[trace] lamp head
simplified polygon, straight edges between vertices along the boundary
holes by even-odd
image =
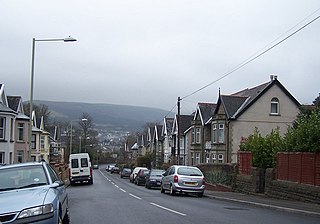
[[[64,42],[73,42],[78,41],[76,39],[70,36],[68,37],[63,39]]]

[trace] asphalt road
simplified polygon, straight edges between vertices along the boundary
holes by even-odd
[[[311,223],[319,223],[319,218],[298,215],[281,211],[272,210],[236,203],[226,202],[205,197],[201,198],[183,195],[171,196],[167,193],[161,195],[160,190],[154,189],[149,190],[142,186],[138,186],[130,183],[128,179],[121,179],[118,174],[111,174],[105,171],[103,166],[98,170],[94,170],[94,185],[81,185],[71,186],[67,188],[72,224],[96,224],[100,223],[121,224],[142,224],[151,223],[155,224],[164,223],[176,224],[174,223],[193,224],[211,223],[220,224],[269,224],[282,223],[280,224]]]

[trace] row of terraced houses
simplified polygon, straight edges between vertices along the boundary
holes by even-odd
[[[144,155],[148,152],[153,152],[154,157],[153,165],[159,167],[164,163],[172,163],[174,158],[177,163],[187,165],[196,165],[202,163],[236,163],[240,142],[254,132],[255,127],[259,130],[262,135],[270,134],[271,130],[278,128],[281,134],[286,133],[288,126],[292,125],[299,112],[300,104],[286,88],[281,84],[276,75],[270,75],[270,80],[263,84],[228,95],[221,94],[219,89],[219,95],[216,103],[198,103],[194,112],[190,115],[180,115],[179,124],[177,114],[172,118],[164,118],[162,124],[149,127],[147,133],[137,136],[137,142],[132,146],[126,145],[127,150],[134,151],[133,156],[139,156]],[[177,147],[178,135],[178,125],[180,129],[180,151],[179,153]]]
[[[54,139],[50,137],[49,132],[45,131],[43,120],[42,118],[40,124],[36,124],[36,114],[33,112],[32,119],[33,122],[32,127],[31,150],[29,155],[29,117],[25,115],[23,105],[22,96],[7,96],[5,90],[4,84],[0,84],[0,164],[4,163],[8,164],[15,163],[19,163],[29,161],[37,161],[44,160],[49,162],[49,158],[57,157],[61,157],[63,154],[62,148],[56,147]]]

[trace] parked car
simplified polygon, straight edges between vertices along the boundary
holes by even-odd
[[[93,167],[93,169],[99,169],[99,165],[98,164],[94,164]]]
[[[130,182],[134,183],[134,181],[136,177],[136,176],[140,169],[149,170],[145,167],[136,167],[130,175],[129,180],[130,178]]]
[[[120,173],[120,178],[125,178],[125,177],[129,178],[131,173],[132,172],[130,168],[123,168],[121,172]]]
[[[155,169],[151,169],[148,173],[145,179],[146,179],[145,187],[149,189],[151,188],[160,187],[161,187],[161,184],[162,174],[165,173],[165,170]]]
[[[163,174],[161,186],[161,193],[165,193],[166,190],[170,191],[170,195],[175,195],[176,192],[183,193],[195,193],[199,196],[197,197],[202,197],[204,193],[205,185],[205,181],[203,173],[197,167],[187,166],[183,166],[173,165]]]
[[[107,164],[106,171],[111,172],[111,169],[116,166],[113,164],[109,164],[108,166]]]
[[[33,162],[29,163],[23,163],[0,166],[0,223],[10,224],[11,223],[38,223],[44,224],[61,223],[65,224],[69,223],[69,219],[68,196],[63,182],[51,166],[44,162]]]
[[[113,167],[112,166],[110,173],[115,173],[119,174],[120,170],[119,167],[115,167],[117,166]]]
[[[70,154],[69,159],[69,176],[70,184],[73,185],[77,182],[88,182],[89,184],[93,184],[93,178],[91,162],[90,157],[88,153],[80,153],[76,154]]]
[[[135,177],[134,183],[138,185],[145,185],[146,181],[146,176],[147,176],[149,172],[148,168],[147,170],[144,169],[140,169],[138,173],[137,174],[136,179]]]

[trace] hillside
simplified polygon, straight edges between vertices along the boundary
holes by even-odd
[[[164,117],[169,112],[161,109],[144,107],[123,105],[105,104],[84,103],[72,102],[65,102],[43,101],[38,100],[33,103],[38,105],[43,104],[48,106],[51,113],[51,118],[58,120],[69,120],[67,121],[78,119],[82,116],[83,113],[88,113],[94,120],[96,126],[108,128],[113,129],[121,129],[127,131],[131,131],[140,130],[148,122],[161,122]]]

